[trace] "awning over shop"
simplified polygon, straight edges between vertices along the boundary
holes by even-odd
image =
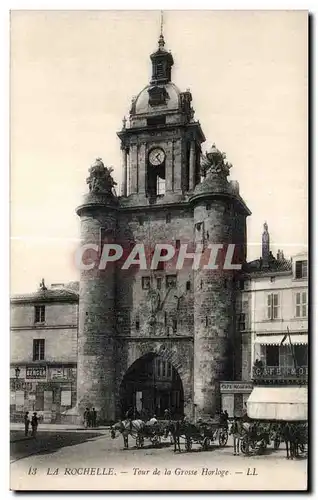
[[[290,386],[286,387],[254,387],[252,392],[247,401],[247,413],[250,418],[255,419],[274,420],[297,421],[302,421],[307,420],[307,395],[308,397],[307,387]]]
[[[283,335],[264,335],[262,336],[256,336],[255,343],[265,345],[280,345],[283,339]],[[290,336],[292,344],[297,345],[307,345],[308,343],[308,335],[306,334],[291,334]],[[284,343],[283,345],[289,345],[289,342],[287,338]]]

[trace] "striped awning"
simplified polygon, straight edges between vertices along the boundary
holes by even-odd
[[[307,403],[308,394],[307,387],[292,386],[280,387],[270,387],[254,387],[252,392],[247,401],[247,413],[249,418],[256,419],[273,420],[296,421],[307,421],[308,401]]]
[[[283,339],[284,335],[280,334],[282,335],[268,335],[256,336],[255,343],[265,345],[280,345]],[[307,345],[308,343],[308,334],[291,334],[290,337],[292,344],[297,345]],[[287,337],[283,345],[289,345],[289,341]]]

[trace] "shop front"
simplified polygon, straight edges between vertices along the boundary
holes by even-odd
[[[235,416],[241,416],[244,412],[247,401],[253,389],[253,385],[251,382],[235,381],[220,381],[221,407],[222,411],[227,411],[230,418],[232,418]]]
[[[41,365],[28,365],[12,367],[10,377],[10,415],[11,421],[22,421],[23,415],[26,411],[33,412],[37,412],[41,421],[48,423],[60,423],[63,413],[76,404],[76,365],[58,365],[52,366],[43,364]]]

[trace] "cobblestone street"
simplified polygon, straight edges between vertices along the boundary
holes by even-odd
[[[134,440],[129,437],[129,450],[123,450],[123,441],[121,436],[111,440],[108,430],[97,431],[77,431],[40,431],[37,438],[17,441],[11,444],[11,489],[20,489],[22,484],[24,489],[73,489],[88,490],[92,489],[107,490],[121,489],[126,490],[150,489],[167,490],[183,489],[188,490],[220,490],[233,489],[237,490],[252,489],[271,490],[275,484],[275,489],[305,490],[307,480],[307,459],[286,461],[285,449],[274,450],[270,447],[263,456],[246,457],[242,455],[233,457],[233,450],[229,443],[225,448],[212,448],[208,451],[203,451],[196,445],[190,453],[186,453],[182,444],[182,453],[175,453],[168,439],[163,441],[160,448],[153,448],[148,440],[143,449],[136,449]]]

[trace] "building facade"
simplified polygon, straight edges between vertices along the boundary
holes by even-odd
[[[226,155],[213,146],[206,155],[202,155],[201,146],[205,138],[199,122],[194,119],[191,91],[181,92],[171,81],[173,57],[165,48],[164,38],[160,36],[157,51],[151,54],[152,72],[150,83],[133,99],[128,120],[124,119],[122,129],[118,134],[122,151],[123,177],[121,196],[114,195],[111,173],[99,158],[90,170],[89,191],[76,211],[81,221],[81,240],[83,249],[93,245],[96,259],[102,259],[104,245],[121,245],[125,257],[133,248],[144,245],[148,266],[157,244],[172,244],[178,257],[187,245],[191,253],[200,246],[200,255],[208,262],[210,245],[221,244],[222,248],[218,254],[218,269],[193,269],[193,258],[185,260],[186,264],[178,269],[175,262],[161,262],[153,269],[132,266],[128,268],[117,262],[101,270],[99,266],[83,268],[80,276],[77,395],[79,415],[88,406],[95,406],[105,420],[113,420],[122,416],[129,406],[139,406],[150,413],[155,411],[160,415],[169,404],[173,414],[184,413],[191,418],[213,414],[221,408],[220,381],[235,380],[240,369],[236,354],[241,339],[237,332],[235,305],[239,292],[239,271],[232,269],[224,272],[223,265],[227,249],[234,244],[233,263],[244,263],[246,256],[246,218],[250,213],[239,193],[238,183],[227,179],[231,165],[225,159]],[[159,384],[156,375],[160,365],[167,380]]]
[[[249,398],[251,415],[255,417],[260,412],[264,416],[273,411],[272,418],[276,411],[285,419],[296,418],[298,412],[300,420],[307,417],[308,351],[308,256],[306,252],[295,255],[290,260],[285,259],[283,251],[279,250],[275,258],[270,250],[270,236],[265,222],[262,238],[262,257],[246,265],[244,283],[241,300],[240,325],[242,332],[242,345],[246,345],[246,360],[251,360],[246,365],[247,370],[243,371],[245,379],[249,375],[254,387],[253,395]],[[299,399],[299,409],[291,415],[290,408],[294,408]],[[279,406],[284,401],[285,406]]]
[[[11,298],[11,339],[10,390],[10,409],[11,419],[20,421],[24,411],[37,411],[45,422],[61,423],[70,409],[76,405],[78,312],[78,289],[66,288],[59,285],[48,289],[43,281],[38,291],[34,293],[15,296]]]

